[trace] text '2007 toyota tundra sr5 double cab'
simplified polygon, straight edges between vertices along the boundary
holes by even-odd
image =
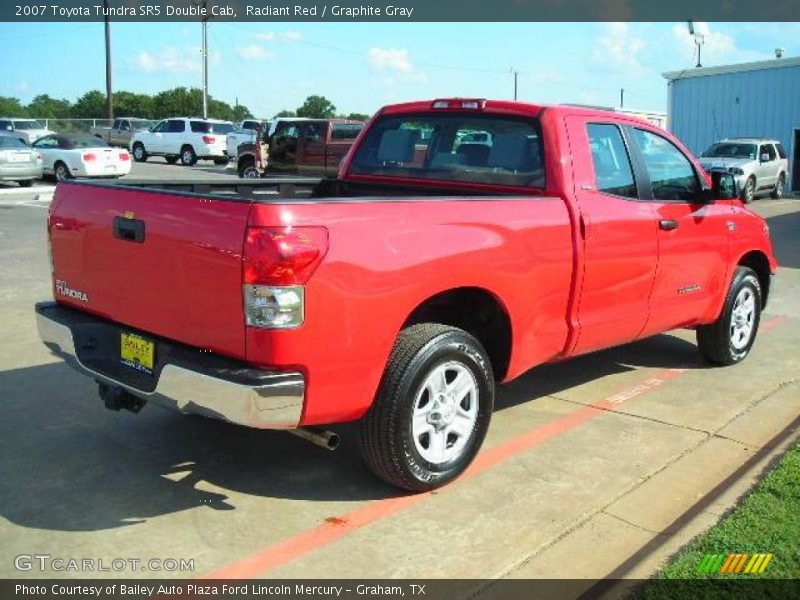
[[[752,347],[777,266],[765,221],[742,206],[730,173],[706,174],[688,151],[665,131],[632,117],[589,109],[498,101],[450,99],[386,106],[369,122],[333,180],[278,179],[214,182],[102,184],[74,182],[58,185],[48,221],[55,301],[36,305],[39,334],[50,349],[99,383],[101,395],[110,407],[138,410],[145,400],[251,427],[289,429],[318,442],[326,438],[320,426],[359,420],[363,458],[377,475],[402,488],[425,491],[455,478],[475,458],[490,423],[496,383],[510,381],[532,367],[682,327],[695,328],[700,351],[709,361],[729,365],[744,359]]]

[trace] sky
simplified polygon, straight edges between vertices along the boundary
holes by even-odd
[[[577,103],[618,107],[621,87],[625,89],[625,108],[666,111],[666,82],[660,73],[695,67],[695,46],[685,23],[213,23],[209,25],[209,94],[228,103],[244,103],[257,117],[269,117],[284,109],[296,109],[309,94],[323,94],[335,104],[339,113],[371,113],[386,103],[442,97],[514,98],[512,69],[518,71],[518,99],[540,103]],[[0,55],[3,59],[0,95],[19,97],[25,103],[40,93],[73,101],[88,90],[106,88],[103,23],[0,23]],[[201,87],[200,23],[111,23],[114,90],[153,93],[176,86]],[[697,30],[705,34],[702,56],[704,66],[772,59],[775,47],[785,48],[785,56],[800,56],[800,23],[696,23]]]

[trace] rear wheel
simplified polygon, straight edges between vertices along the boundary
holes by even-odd
[[[713,324],[697,327],[697,339],[699,350],[704,357],[711,362],[723,365],[731,365],[741,361],[747,356],[755,340],[760,320],[762,301],[762,293],[758,278],[753,270],[747,267],[738,266],[736,270],[720,317]]]
[[[57,182],[62,182],[67,180],[72,179],[72,175],[69,170],[65,163],[58,161],[54,166],[54,175]]]
[[[184,146],[181,150],[180,158],[182,165],[186,166],[190,166],[194,165],[197,161],[197,157],[195,152],[191,146]]]
[[[166,162],[171,165],[173,165],[177,162],[178,158],[178,157],[173,155],[169,155],[164,157]]]
[[[260,178],[260,173],[256,167],[254,157],[244,157],[239,162],[238,168],[239,178]]]
[[[399,335],[392,352],[377,395],[371,408],[361,421],[360,442],[362,455],[367,465],[376,475],[395,486],[412,491],[424,491],[436,488],[454,479],[468,467],[479,450],[489,426],[494,403],[494,383],[491,365],[485,351],[478,340],[463,330],[438,324],[426,323],[405,328]]]
[[[785,174],[781,173],[779,176],[774,189],[770,194],[773,199],[778,199],[782,198],[784,193],[785,187]]]
[[[754,200],[755,196],[755,187],[756,183],[754,177],[749,177],[746,182],[744,187],[741,193],[741,198],[743,202],[749,204]]]
[[[148,159],[148,155],[143,144],[141,143],[135,143],[132,148],[132,152],[135,162],[144,162]]]

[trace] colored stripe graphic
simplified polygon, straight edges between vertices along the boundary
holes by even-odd
[[[705,554],[697,568],[696,572],[700,574],[710,574],[714,573],[725,574],[760,574],[764,572],[768,563],[770,562],[774,555],[770,553],[731,553],[727,554]]]

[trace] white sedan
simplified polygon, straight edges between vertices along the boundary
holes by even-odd
[[[31,145],[43,156],[44,174],[54,176],[57,181],[62,181],[76,177],[94,177],[117,178],[128,174],[131,169],[131,157],[127,150],[109,147],[104,141],[88,134],[53,134],[39,139]]]

